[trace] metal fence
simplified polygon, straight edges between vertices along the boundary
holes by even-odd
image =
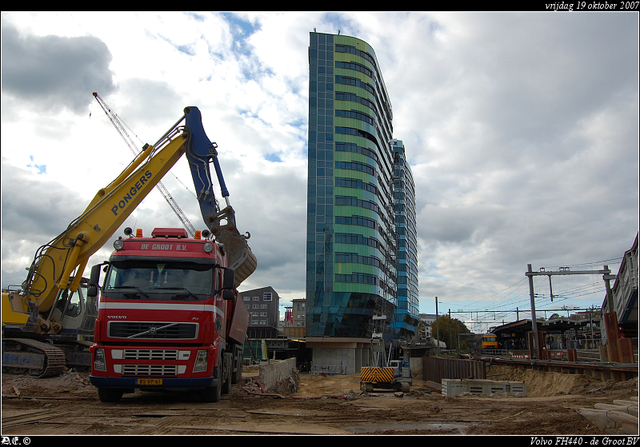
[[[441,383],[442,379],[465,379],[469,378],[482,379],[486,379],[486,366],[484,362],[470,359],[451,359],[435,357],[423,357],[423,377],[425,381],[429,381],[437,383]]]

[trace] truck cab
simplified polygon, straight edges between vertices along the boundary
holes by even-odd
[[[223,246],[197,232],[195,238],[189,238],[184,229],[156,228],[150,237],[144,237],[139,229],[134,238],[132,230],[125,230],[126,237],[114,241],[115,250],[107,263],[94,266],[89,283],[89,295],[96,295],[101,271],[105,273],[101,288],[98,316],[96,323],[90,380],[98,389],[101,401],[118,401],[124,393],[139,389],[169,390],[200,389],[204,401],[218,401],[223,392],[228,392],[231,383],[239,380],[242,363],[242,350],[248,313],[234,286],[234,271],[228,268],[226,256]]]

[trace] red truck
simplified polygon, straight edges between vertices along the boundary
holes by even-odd
[[[104,271],[95,330],[90,381],[98,390],[102,402],[117,402],[124,393],[136,390],[199,390],[203,401],[216,402],[241,378],[243,349],[248,321],[248,312],[234,284],[234,270],[229,268],[224,245],[215,241],[207,229],[190,238],[184,229],[155,228],[150,237],[144,237],[139,229],[134,237],[132,230],[127,228],[124,236],[114,242],[114,251],[107,262],[92,267],[88,295],[97,295],[100,273]]]

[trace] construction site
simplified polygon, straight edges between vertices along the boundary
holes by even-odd
[[[637,291],[622,290],[619,280],[608,293],[599,319],[600,337],[595,344],[575,342],[563,336],[587,323],[569,319],[521,320],[494,328],[487,345],[463,352],[426,337],[417,337],[393,356],[381,336],[370,339],[371,363],[355,372],[318,365],[307,369],[308,352],[300,348],[300,338],[292,352],[284,344],[279,351],[271,345],[272,359],[268,355],[244,364],[241,375],[216,401],[203,400],[201,390],[143,387],[127,392],[119,400],[104,400],[90,379],[90,371],[67,364],[59,374],[50,376],[3,368],[2,383],[2,436],[81,435],[462,435],[622,437],[635,446],[638,431]],[[621,269],[618,279],[638,271]],[[515,340],[527,342],[514,350]],[[564,340],[560,347],[552,340]],[[250,348],[254,340],[246,339]]]
[[[80,435],[403,435],[484,435],[517,436],[567,435],[578,436],[629,436],[638,432],[637,405],[638,399],[637,372],[610,365],[583,365],[572,369],[550,364],[537,366],[526,361],[519,365],[485,359],[455,361],[471,362],[485,374],[486,379],[455,380],[438,384],[422,377],[412,377],[412,384],[403,391],[379,389],[362,390],[360,374],[340,375],[298,373],[292,360],[272,362],[268,365],[246,367],[241,381],[217,403],[202,403],[197,393],[159,393],[138,391],[126,395],[116,404],[100,402],[95,388],[89,382],[87,373],[70,370],[59,376],[47,378],[5,374],[2,381],[2,436]],[[625,375],[615,380],[606,376],[613,371]],[[440,370],[452,369],[460,365],[443,365]]]

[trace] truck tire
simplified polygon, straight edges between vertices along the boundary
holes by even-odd
[[[240,346],[236,346],[234,354],[233,362],[232,375],[232,383],[235,384],[240,382],[242,378],[243,364],[243,347],[241,344]]]
[[[124,391],[120,389],[106,388],[98,388],[98,395],[101,402],[109,403],[118,402],[121,398],[124,392]]]
[[[222,394],[229,394],[231,390],[232,376],[233,357],[232,353],[223,353],[223,366],[222,370],[223,374],[221,379],[223,383],[222,388]]]
[[[221,398],[222,392],[222,373],[220,365],[214,368],[214,377],[217,377],[217,384],[214,386],[205,388],[201,398],[205,402],[219,402]]]

